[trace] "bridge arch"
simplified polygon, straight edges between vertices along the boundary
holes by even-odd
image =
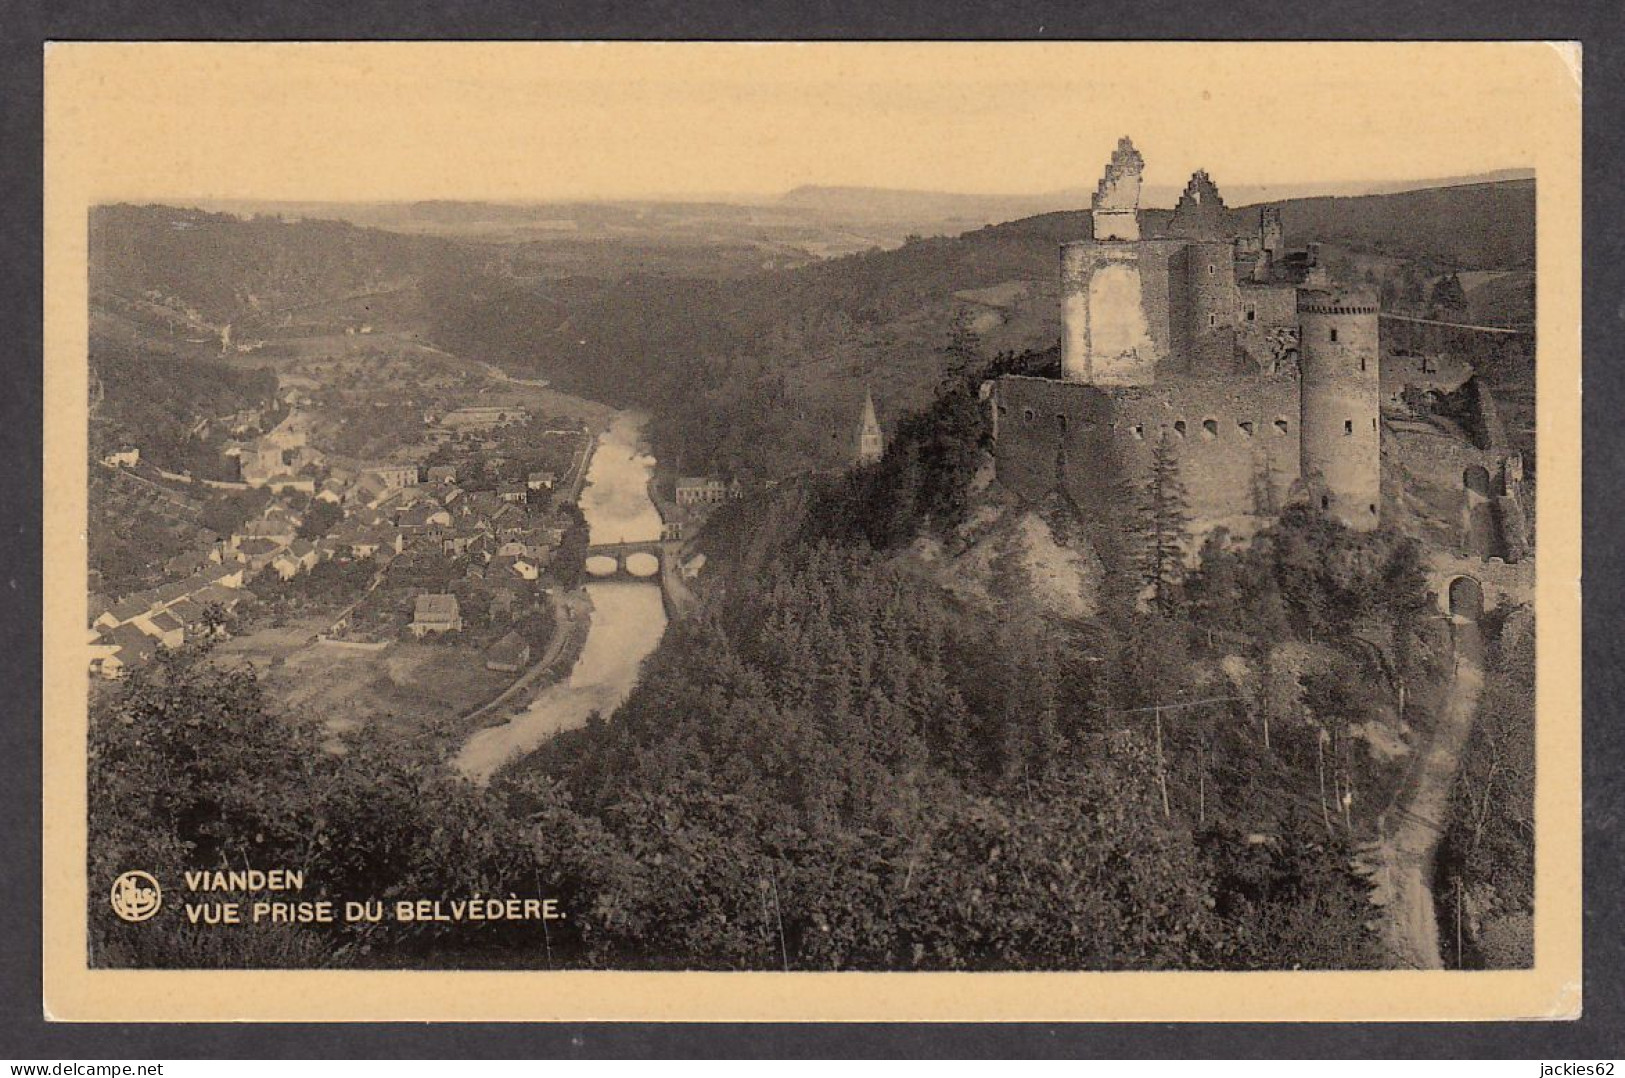
[[[1490,476],[1488,471],[1484,466],[1475,464],[1467,467],[1463,474],[1463,484],[1466,489],[1486,497],[1490,496]]]

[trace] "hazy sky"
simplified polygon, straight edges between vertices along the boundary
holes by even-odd
[[[1131,134],[1147,159],[1147,184],[1176,186],[1198,166],[1228,185],[1429,178],[1532,165],[1526,137],[1540,118],[1527,105],[1530,82],[1570,79],[1566,54],[1546,45],[1116,45],[1038,44],[635,45],[66,45],[48,52],[48,129],[94,142],[102,169],[87,181],[104,197],[397,200],[423,198],[504,199],[775,194],[802,184],[864,185],[973,192],[1030,193],[1093,185],[1118,135]]]

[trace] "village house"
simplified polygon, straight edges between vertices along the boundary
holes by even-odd
[[[251,573],[257,573],[271,563],[286,544],[272,539],[264,538],[251,538],[240,541],[235,548],[239,559]]]
[[[427,482],[431,484],[455,484],[457,480],[457,468],[452,465],[432,465],[427,470]]]
[[[165,565],[165,572],[167,576],[181,577],[197,573],[211,565],[211,553],[202,551],[192,551],[176,555],[168,560]]]
[[[297,540],[271,560],[270,565],[284,581],[291,579],[300,572],[314,567],[320,560],[320,555],[313,543],[305,540]]]
[[[132,622],[135,618],[146,614],[151,607],[151,601],[137,596],[130,596],[115,604],[96,618],[94,623],[97,627],[111,630]]]
[[[185,631],[181,622],[166,609],[137,618],[132,624],[139,630],[167,647],[178,648],[184,643]]]
[[[533,471],[527,474],[526,485],[532,491],[552,490],[556,481],[556,475],[551,471]]]
[[[297,527],[285,515],[279,515],[244,522],[230,537],[230,548],[240,553],[245,543],[251,540],[262,540],[271,541],[281,546],[292,542],[297,533]]]
[[[323,482],[315,495],[316,499],[334,505],[339,505],[343,503],[346,490],[345,484],[338,480],[330,477]]]
[[[408,534],[418,533],[434,525],[449,527],[453,524],[453,518],[450,512],[431,501],[425,501],[407,508],[398,515],[396,523],[400,529]]]
[[[414,635],[420,638],[429,633],[460,632],[463,626],[458,600],[455,594],[422,594],[415,599],[414,617],[410,628]]]
[[[126,675],[129,670],[150,660],[156,655],[158,643],[133,625],[123,625],[109,632],[102,639],[102,646],[95,648],[94,654],[99,653],[98,672],[105,678],[113,679]]]
[[[203,631],[205,618],[205,607],[191,597],[181,599],[166,611],[178,620],[188,635],[194,635]]]
[[[419,483],[417,465],[383,465],[372,468],[366,474],[370,476],[376,476],[384,485],[387,490],[415,486]]]
[[[526,555],[508,556],[499,555],[490,562],[492,569],[501,569],[511,573],[518,578],[528,581],[536,581],[540,577],[541,567],[538,561]]]
[[[741,497],[743,492],[737,480],[731,483],[726,483],[720,479],[708,477],[682,477],[677,480],[675,490],[675,499],[678,505],[685,506],[718,504]]]
[[[135,467],[140,461],[140,450],[136,447],[125,446],[103,457],[102,463],[111,467]]]
[[[528,489],[525,484],[515,483],[503,483],[497,491],[502,501],[511,504],[525,504],[528,500]]]
[[[510,632],[490,648],[485,655],[485,669],[499,672],[516,673],[529,661],[531,648],[517,633]]]

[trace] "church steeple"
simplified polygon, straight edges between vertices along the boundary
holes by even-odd
[[[857,432],[855,462],[861,466],[878,462],[884,454],[884,435],[878,421],[871,393],[866,389],[864,403]]]

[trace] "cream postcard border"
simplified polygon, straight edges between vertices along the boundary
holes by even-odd
[[[616,44],[524,43],[51,43],[45,54],[44,661],[44,1009],[63,1021],[370,1020],[1434,1020],[1577,1016],[1580,1006],[1580,51],[1570,43],[1041,43]],[[351,183],[320,197],[376,198],[349,158],[316,144],[301,118],[351,114],[341,81],[322,77],[338,68],[398,80],[403,111],[422,93],[452,111],[490,115],[492,77],[513,85],[568,50],[647,88],[650,60],[666,78],[751,63],[849,78],[867,71],[974,72],[1015,62],[1032,83],[1091,65],[1135,75],[1095,93],[1092,108],[1124,112],[1123,133],[1160,102],[1159,124],[1203,122],[1198,109],[1183,114],[1171,102],[1240,95],[1265,65],[1287,110],[1295,90],[1322,82],[1367,98],[1423,77],[1445,109],[1495,96],[1495,123],[1461,123],[1454,138],[1496,142],[1507,167],[1534,167],[1537,175],[1538,438],[1536,967],[1516,972],[1021,973],[209,972],[87,970],[86,965],[86,681],[84,669],[87,406],[87,209],[98,201],[285,197],[267,181],[295,177]],[[379,176],[422,160],[391,161],[412,115],[380,116],[377,142],[363,146]],[[491,148],[511,168],[542,151],[521,141]],[[518,187],[463,197],[527,197]]]

